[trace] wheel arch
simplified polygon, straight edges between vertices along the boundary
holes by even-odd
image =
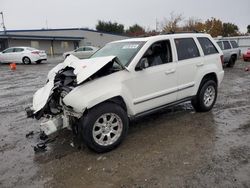
[[[195,94],[196,95],[199,91],[202,86],[206,81],[211,80],[215,81],[215,82],[217,85],[218,87],[218,78],[216,73],[214,72],[208,72],[210,73],[206,73],[201,79],[199,83],[199,85],[197,85],[197,88]]]
[[[234,57],[236,61],[237,57],[237,54],[231,54],[231,57]]]
[[[30,60],[30,64],[32,62],[31,58],[29,56],[25,55],[22,57],[22,62],[24,62],[24,58],[28,58]]]

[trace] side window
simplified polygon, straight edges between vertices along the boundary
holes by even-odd
[[[238,48],[238,45],[236,41],[230,41],[231,44],[233,48]]]
[[[83,51],[83,48],[79,48],[74,51],[77,52]]]
[[[178,56],[178,60],[183,60],[198,57],[200,56],[199,51],[197,47],[193,38],[178,38],[180,39],[175,39],[175,43],[177,51]]]
[[[231,47],[229,43],[229,41],[223,41],[224,49],[226,50],[227,49],[231,49]]]
[[[222,50],[224,49],[221,41],[217,42],[217,43]]]
[[[85,47],[85,50],[83,51],[93,51],[93,49],[89,47]]]
[[[21,52],[25,50],[21,48],[14,48],[14,52]]]
[[[14,52],[14,48],[11,48],[7,49],[4,51],[2,52],[5,53],[9,53]]]
[[[207,38],[205,37],[198,37],[198,40],[201,46],[205,56],[206,55],[214,54],[218,53],[218,51],[211,41]]]
[[[172,54],[170,42],[171,41],[168,40],[164,41],[160,41],[155,43],[150,46],[143,56],[143,58],[147,58],[148,62],[150,67],[153,66],[159,65],[167,63],[172,62]]]

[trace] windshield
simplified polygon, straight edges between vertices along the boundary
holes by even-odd
[[[124,66],[127,66],[133,58],[141,48],[145,42],[139,41],[133,41],[131,42],[122,42],[110,43],[106,45],[94,54],[91,57],[91,58],[109,56],[116,56]]]

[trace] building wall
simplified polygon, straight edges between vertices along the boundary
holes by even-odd
[[[21,31],[15,32],[7,32],[9,33],[19,35],[38,36],[58,36],[77,37],[84,37],[84,39],[78,44],[81,46],[86,45],[90,45],[98,47],[101,47],[105,45],[106,43],[111,42],[116,40],[120,40],[125,39],[130,37],[119,35],[111,34],[99,32],[91,30],[83,29],[82,29],[62,30],[64,29],[60,30],[42,30],[36,31],[38,30],[30,31],[25,31],[19,32]],[[55,45],[58,46],[60,45]]]
[[[113,35],[104,33],[88,31],[82,31],[83,35],[83,36],[85,39],[80,42],[80,44],[81,46],[88,45],[99,47],[103,47],[106,44],[113,41],[125,39],[129,38],[129,37],[117,35]]]
[[[40,50],[45,50],[48,55],[52,55],[52,41],[50,40],[30,40],[10,39],[9,42],[9,47],[19,46],[23,46],[32,47],[36,48]],[[53,41],[53,49],[54,55],[60,55],[67,51],[70,51],[74,49],[74,41]]]
[[[23,40],[9,39],[9,47],[22,46],[28,46],[29,48],[30,44],[30,41],[28,40]]]
[[[67,51],[72,51],[74,48],[74,43],[71,41],[54,41],[53,40],[54,54],[59,55],[60,55]]]

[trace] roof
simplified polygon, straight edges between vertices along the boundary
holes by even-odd
[[[113,42],[125,42],[140,41],[144,41],[144,42],[152,40],[161,40],[161,39],[163,40],[167,38],[173,38],[178,36],[178,38],[183,38],[196,36],[201,37],[210,37],[210,35],[205,33],[177,33],[173,34],[168,34],[152,36],[148,37],[138,38],[132,38],[116,41]]]
[[[19,39],[27,39],[44,40],[56,40],[73,41],[79,41],[85,38],[83,37],[77,37],[61,36],[49,36],[33,35],[22,35],[10,34],[6,34],[0,33],[0,38],[7,38],[12,39],[10,38]]]
[[[127,35],[120,34],[109,32],[98,31],[96,30],[85,28],[59,28],[57,29],[35,29],[19,30],[6,30],[7,34],[9,32],[38,32],[45,31],[43,32],[50,31],[64,31],[79,30],[84,31],[95,32],[105,34],[107,34],[119,36],[123,36],[128,37]]]

